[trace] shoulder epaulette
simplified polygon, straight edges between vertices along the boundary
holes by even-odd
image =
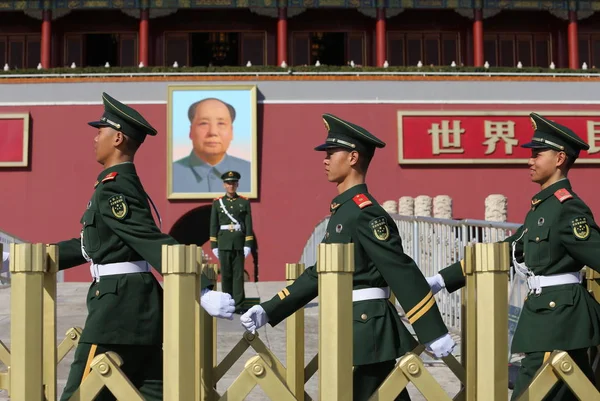
[[[214,201],[217,201],[223,197],[221,196],[214,198]]]
[[[372,203],[364,194],[358,194],[353,197],[353,200],[357,205],[360,209],[362,209],[373,204]]]
[[[562,203],[566,200],[573,198],[573,196],[567,189],[563,188],[559,189],[554,193],[554,194],[558,200]]]
[[[101,182],[104,182],[114,180],[118,174],[117,172],[112,172],[103,178]]]
[[[240,199],[241,198],[245,200],[248,200],[248,198],[244,196],[240,195]]]

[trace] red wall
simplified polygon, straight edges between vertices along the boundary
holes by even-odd
[[[380,202],[405,196],[431,195],[450,195],[453,199],[455,218],[484,219],[484,198],[493,192],[509,196],[509,222],[520,222],[528,211],[530,199],[537,191],[536,185],[529,182],[527,166],[462,166],[448,167],[434,166],[400,167],[397,162],[397,128],[396,111],[400,109],[462,110],[485,109],[565,110],[565,106],[440,105],[338,105],[322,104],[300,105],[271,105],[259,106],[259,199],[253,202],[254,225],[260,248],[260,281],[284,280],[285,263],[298,261],[304,246],[314,227],[329,211],[329,203],[336,194],[335,186],[327,182],[323,173],[322,154],[312,149],[327,136],[320,114],[327,111],[365,127],[384,140],[388,146],[377,151],[367,178],[370,190]],[[99,118],[103,108],[99,106],[62,106],[2,107],[1,112],[30,112],[32,117],[32,134],[30,169],[0,169],[0,229],[31,242],[52,242],[79,236],[79,220],[92,193],[94,184],[102,167],[95,162],[92,140],[96,131],[86,123]],[[196,201],[167,201],[166,193],[166,105],[140,105],[135,107],[160,131],[158,136],[148,138],[137,155],[135,162],[144,185],[160,211],[165,233],[188,210],[211,203]],[[570,177],[577,193],[595,210],[600,210],[600,199],[595,193],[599,167],[581,166],[576,166]],[[89,281],[89,269],[80,267],[67,271],[65,280]],[[572,110],[586,110],[591,106],[567,106]],[[247,260],[247,270],[251,271],[251,261]]]

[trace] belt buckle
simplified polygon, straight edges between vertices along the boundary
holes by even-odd
[[[527,283],[529,291],[528,295],[532,295],[537,297],[541,295],[542,291],[542,288],[539,280],[535,275],[531,274],[532,275],[529,275],[527,279]]]
[[[234,225],[232,222],[229,226],[229,231],[232,232],[234,231]]]

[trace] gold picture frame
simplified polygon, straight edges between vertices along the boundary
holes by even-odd
[[[1,148],[0,151],[0,167],[6,168],[21,167],[29,167],[29,161],[30,124],[30,113],[0,113],[0,131],[3,135],[0,139]],[[20,121],[21,126],[13,126],[13,125],[2,127],[8,120],[16,121]]]
[[[213,199],[225,192],[220,175],[232,170],[241,174],[238,190],[239,194],[253,200],[258,197],[257,120],[257,85],[168,85],[167,150],[167,199]]]

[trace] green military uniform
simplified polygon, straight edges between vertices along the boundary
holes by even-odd
[[[150,271],[149,265],[161,270],[161,249],[163,244],[177,244],[173,238],[161,232],[155,223],[151,213],[148,200],[133,163],[125,162],[108,168],[100,173],[94,186],[94,192],[81,219],[82,229],[80,237],[58,243],[59,249],[59,265],[61,270],[89,262],[94,280],[89,288],[87,296],[88,315],[61,400],[67,401],[89,372],[92,356],[111,350],[116,352],[125,360],[122,368],[129,379],[141,392],[147,400],[162,400],[163,291],[161,286]],[[103,93],[105,112],[100,121],[88,123],[94,127],[110,126],[141,143],[147,135],[155,135],[156,131],[139,113]],[[115,399],[105,388],[96,400]],[[202,289],[210,286],[208,279],[203,276]],[[114,274],[127,269],[140,270],[133,273]]]
[[[571,275],[576,277],[585,265],[600,271],[600,231],[588,206],[573,192],[569,180],[564,178],[542,190],[531,199],[531,207],[522,226],[511,236],[504,241],[515,245],[516,260],[513,264],[518,273],[521,268],[529,277],[541,276],[544,281],[549,276],[558,283],[568,281]],[[579,282],[565,283],[542,287],[536,285],[537,278],[529,278],[531,292],[525,300],[512,343],[512,351],[525,353],[513,393],[513,400],[527,387],[549,353],[555,350],[566,350],[589,378],[593,380],[592,372],[587,356],[587,348],[600,345],[600,306]],[[570,157],[577,158],[580,149],[589,149],[588,145],[567,128],[533,113],[531,117],[535,130],[533,142],[522,146],[563,151]],[[465,280],[460,261],[441,271],[447,289],[451,292],[465,285]],[[558,384],[544,400],[577,400],[566,385]],[[527,268],[522,267],[521,260]]]
[[[218,249],[222,282],[222,291],[231,295],[234,300],[237,314],[244,311],[245,294],[244,289],[244,263],[245,257],[244,248],[253,248],[254,240],[252,223],[251,206],[248,199],[236,193],[232,196],[225,195],[214,200],[212,205],[210,227],[210,241],[212,249]],[[223,174],[221,178],[226,182],[237,182],[241,178],[239,173],[232,170]]]
[[[358,184],[335,197],[330,205],[331,214],[322,243],[354,243],[355,269],[353,280],[353,290],[370,289],[391,289],[406,312],[406,316],[412,325],[422,343],[431,341],[449,332],[443,322],[432,292],[415,262],[403,252],[402,242],[396,224],[369,192],[365,184]],[[389,292],[375,299],[357,300],[353,293],[353,327],[354,401],[367,400],[379,386],[395,366],[395,360],[418,345],[402,322],[394,305],[388,300]],[[292,284],[261,305],[268,316],[269,325],[275,326],[318,295],[318,282],[316,266],[311,266]],[[373,153],[375,147],[382,147],[386,145],[362,128],[325,113],[323,117],[329,132],[326,143],[315,150],[321,150],[334,146],[358,150],[362,157]],[[410,400],[406,388],[396,400]]]

